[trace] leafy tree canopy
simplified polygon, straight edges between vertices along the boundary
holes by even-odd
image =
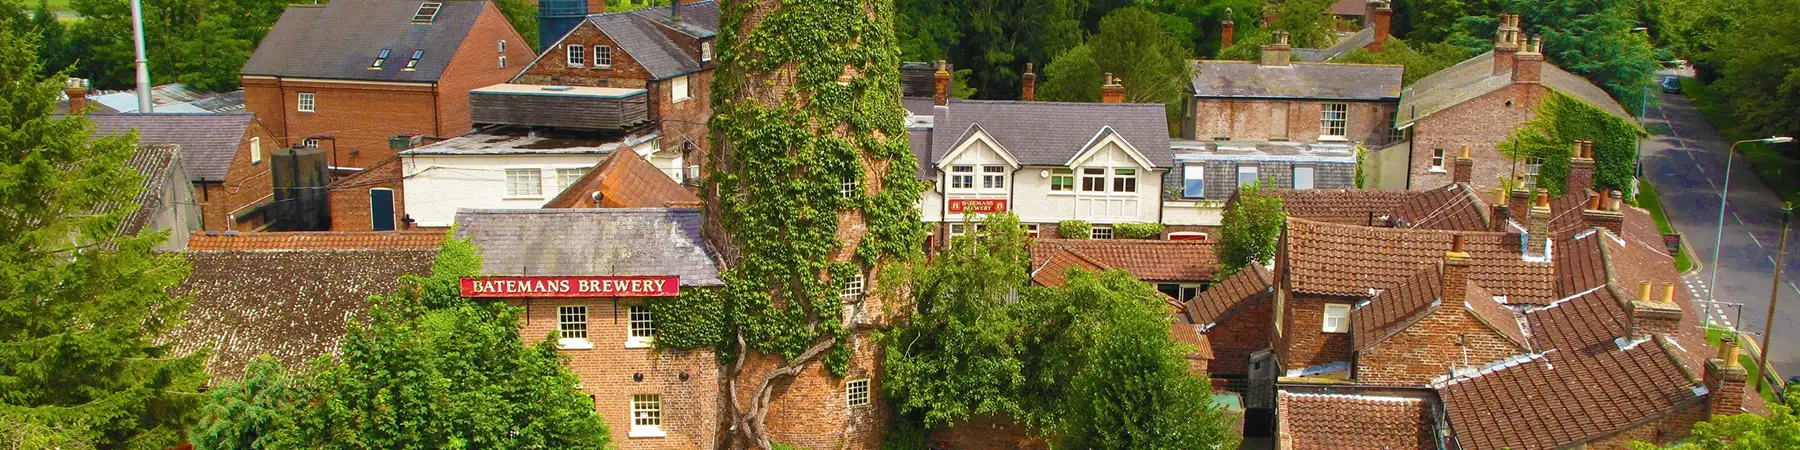
[[[1800,448],[1800,419],[1795,416],[1792,405],[1800,401],[1800,392],[1789,391],[1784,404],[1770,403],[1770,415],[1740,414],[1716,417],[1709,421],[1695,424],[1686,442],[1668,447],[1671,450],[1768,450]],[[1642,442],[1633,442],[1630,447],[1635,450],[1656,450],[1657,446]]]
[[[1398,39],[1389,39],[1379,54],[1358,48],[1332,62],[1371,64],[1391,64],[1404,66],[1403,85],[1410,85],[1419,79],[1452,66],[1473,56],[1466,48],[1446,43],[1426,43],[1415,49],[1414,44]]]
[[[1542,36],[1543,52],[1549,62],[1584,77],[1606,90],[1630,112],[1637,114],[1645,102],[1653,100],[1648,89],[1652,87],[1655,72],[1671,55],[1655,48],[1646,34],[1632,31],[1639,26],[1638,3],[1633,0],[1606,0],[1583,2],[1545,2],[1530,0],[1501,0],[1496,9],[1459,19],[1447,41],[1470,48],[1473,52],[1484,52],[1491,49],[1500,10],[1519,14],[1524,36]]]
[[[1253,184],[1240,187],[1230,209],[1225,213],[1218,231],[1220,243],[1214,247],[1221,264],[1217,279],[1222,280],[1253,264],[1266,264],[1272,261],[1276,251],[1281,231],[1285,223],[1286,213],[1282,208],[1281,199],[1266,195],[1262,191],[1265,184],[1260,180]]]
[[[1164,28],[1157,14],[1147,9],[1135,7],[1117,9],[1101,20],[1100,33],[1084,44],[1063,52],[1047,69],[1043,89],[1047,100],[1074,101],[1097,101],[1104,73],[1113,73],[1125,88],[1127,103],[1164,103],[1172,120],[1178,116],[1189,75],[1186,58],[1173,56],[1190,54],[1184,41]],[[1107,55],[1101,59],[1093,55]],[[1063,62],[1065,56],[1072,59]],[[1171,120],[1173,126],[1179,121]]]

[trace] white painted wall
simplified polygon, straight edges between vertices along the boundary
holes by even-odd
[[[1015,167],[985,140],[976,140],[968,143],[969,147],[958,153],[953,155],[948,164],[942,164],[939,168],[939,188],[943,191],[942,202],[937,205],[938,211],[946,221],[960,222],[965,219],[965,215],[960,213],[949,213],[946,208],[948,200],[965,199],[1001,199],[1008,200],[1008,208],[1015,208],[1012,193]],[[954,169],[959,166],[967,166],[973,168],[972,178],[973,188],[955,189],[951,179],[958,174]],[[984,172],[984,167],[1001,166],[1000,179],[1004,181],[1004,186],[997,188],[985,188],[983,177],[991,174]]]
[[[1073,169],[1076,189],[1072,191],[1050,191],[1054,167],[1027,166],[1016,178],[1014,210],[1024,223],[1053,223],[1071,219],[1087,221],[1096,224],[1111,224],[1128,222],[1159,223],[1161,176],[1168,169],[1152,169],[1137,162],[1115,143],[1107,143],[1091,157],[1078,161]],[[1108,192],[1085,192],[1081,190],[1083,168],[1106,168]],[[1112,192],[1115,169],[1136,169],[1137,192],[1129,193]]]
[[[605,154],[541,154],[537,155],[403,155],[404,187],[404,202],[407,213],[423,227],[451,226],[458,208],[504,209],[509,208],[538,209],[561,192],[556,173],[558,168],[592,168],[605,158]],[[507,197],[505,169],[533,168],[540,170],[541,194],[536,196]]]
[[[1183,201],[1172,200],[1163,202],[1162,207],[1163,212],[1162,223],[1166,225],[1184,225],[1217,226],[1221,225],[1224,201],[1220,200],[1205,200]]]

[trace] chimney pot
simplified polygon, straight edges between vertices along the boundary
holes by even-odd
[[[934,104],[937,106],[946,106],[948,102],[951,79],[951,75],[948,70],[948,66],[946,60],[938,60],[937,65],[937,70],[934,74]]]
[[[1719,348],[1718,358],[1723,361],[1723,366],[1727,368],[1734,368],[1739,366],[1739,345],[1737,337],[1733,335],[1726,335],[1721,340]]]
[[[1102,103],[1123,103],[1125,95],[1124,87],[1119,82],[1110,71],[1104,75],[1105,84],[1102,87]]]
[[[88,100],[87,97],[88,80],[80,78],[69,78],[66,82],[65,92],[69,98],[69,104],[68,115],[80,115],[86,113]]]
[[[1651,297],[1652,282],[1646,281],[1641,281],[1639,293],[1638,300],[1644,302],[1649,302]]]
[[[1457,253],[1461,253],[1465,252],[1465,237],[1461,234],[1454,234],[1452,237],[1450,252]]]
[[[1547,189],[1539,189],[1535,206],[1538,207],[1542,207],[1546,208],[1549,207],[1549,195]]]
[[[1661,303],[1674,304],[1675,285],[1672,283],[1665,283],[1664,286]]]
[[[1472,183],[1473,174],[1472,174],[1474,162],[1470,155],[1470,148],[1468,144],[1464,144],[1462,148],[1462,155],[1453,161],[1453,181],[1459,183]]]
[[[1234,34],[1235,24],[1233,18],[1234,17],[1232,9],[1228,7],[1225,11],[1225,19],[1222,23],[1221,40],[1221,50],[1232,46],[1234,42]]]
[[[1262,47],[1261,64],[1267,66],[1286,66],[1290,64],[1291,60],[1291,47],[1289,44],[1289,37],[1287,31],[1272,31],[1273,43]]]

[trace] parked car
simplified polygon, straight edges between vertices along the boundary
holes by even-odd
[[[1680,77],[1667,77],[1661,84],[1661,91],[1668,93],[1680,93],[1681,91]]]

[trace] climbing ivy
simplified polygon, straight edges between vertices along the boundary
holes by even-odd
[[[1531,158],[1542,158],[1543,164],[1539,173],[1539,186],[1549,190],[1554,195],[1562,195],[1574,140],[1594,140],[1595,171],[1593,180],[1597,188],[1626,190],[1634,176],[1637,141],[1645,132],[1634,123],[1610,114],[1600,108],[1559,93],[1552,93],[1535,109],[1536,117],[1514,132],[1509,139],[1498,144],[1500,151],[1523,164]]]
[[[723,317],[723,305],[719,288],[695,288],[682,290],[676,298],[662,298],[651,300],[648,304],[656,321],[656,334],[655,345],[664,348],[687,349],[716,347],[724,342]]]

